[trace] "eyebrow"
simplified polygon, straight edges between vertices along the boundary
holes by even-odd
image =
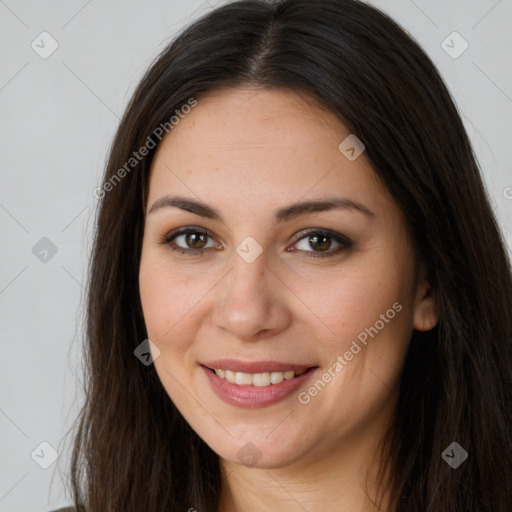
[[[282,222],[287,221],[305,214],[332,210],[337,209],[347,210],[361,213],[374,218],[375,214],[365,206],[357,202],[346,198],[333,197],[324,199],[306,201],[294,203],[274,211],[274,218],[276,222]],[[197,215],[224,223],[224,219],[219,211],[213,207],[203,202],[190,198],[182,196],[174,196],[166,195],[155,201],[149,210],[148,215],[164,208],[175,207],[193,213]]]

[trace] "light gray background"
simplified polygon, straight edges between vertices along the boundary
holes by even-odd
[[[100,182],[107,151],[124,107],[148,64],[186,22],[224,2],[195,0],[184,3],[177,0],[125,1],[76,0],[70,1],[0,0],[0,130],[1,157],[0,222],[2,243],[0,275],[1,346],[0,375],[0,512],[40,512],[72,502],[64,493],[70,443],[63,438],[82,404],[80,343],[82,339],[83,291],[97,203],[92,191]],[[474,146],[493,203],[508,243],[512,248],[512,178],[510,152],[512,139],[511,0],[448,1],[444,0],[391,0],[370,2],[386,11],[417,39],[437,65],[456,100]],[[455,59],[446,53],[441,43],[455,30],[470,44],[467,50]],[[58,42],[58,49],[45,60],[30,45],[45,30]],[[59,251],[45,263],[34,255],[31,248],[43,237],[49,238]],[[47,442],[58,451],[58,459],[44,470],[30,456],[44,463],[52,453],[42,442]],[[461,48],[460,41],[447,39],[453,53]]]

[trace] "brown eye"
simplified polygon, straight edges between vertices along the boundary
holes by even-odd
[[[196,232],[189,232],[184,235],[185,239],[185,242],[188,247],[186,248],[200,249],[204,248],[207,242],[208,235],[206,233]]]
[[[177,229],[160,239],[158,243],[168,245],[169,245],[172,251],[179,251],[183,254],[198,255],[202,255],[205,250],[210,248],[217,249],[221,248],[220,244],[216,244],[209,232],[203,228],[189,226],[187,227]],[[209,246],[208,243],[210,238],[211,242]]]
[[[311,248],[316,249],[323,252],[329,249],[331,245],[331,240],[329,236],[323,235],[313,235],[308,237],[309,239],[309,244]]]
[[[350,249],[353,245],[352,241],[343,235],[339,233],[322,230],[318,230],[310,231],[298,239],[295,245],[299,251],[306,253],[307,257],[327,257],[335,255],[344,250]],[[334,243],[334,249],[330,250],[333,246]]]

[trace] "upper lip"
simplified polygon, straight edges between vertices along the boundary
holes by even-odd
[[[304,365],[292,363],[286,363],[275,361],[254,361],[250,362],[246,361],[241,361],[233,359],[222,359],[220,360],[210,361],[202,363],[202,365],[214,370],[217,369],[221,369],[244,373],[259,373],[276,371],[274,372],[283,372],[291,370],[297,371],[304,370],[315,367],[315,365]]]

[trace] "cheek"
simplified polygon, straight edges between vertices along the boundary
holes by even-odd
[[[201,298],[201,280],[191,278],[178,269],[171,267],[155,255],[148,255],[146,258],[142,257],[139,275],[139,284],[142,307],[146,324],[148,331],[152,331],[161,338],[171,334],[176,326],[184,319],[187,313]]]
[[[170,346],[177,348],[175,344],[168,343],[174,339],[179,339],[176,334],[182,326],[185,318],[193,303],[199,299],[191,290],[190,283],[176,277],[176,272],[167,271],[162,265],[155,261],[143,260],[139,277],[140,296],[145,323],[149,338],[157,344],[162,351]]]
[[[324,396],[327,403],[332,399],[331,407],[335,410],[337,401],[347,402],[347,409],[360,410],[361,414],[377,410],[390,391],[397,383],[403,364],[412,331],[412,325],[410,289],[411,277],[408,273],[406,260],[400,265],[394,263],[391,254],[389,258],[375,259],[372,264],[359,267],[337,281],[332,281],[331,288],[336,288],[323,296],[325,320],[335,333],[331,343],[325,344],[325,355],[324,362],[329,369],[338,360],[339,356],[343,358],[337,370],[333,369],[337,376],[333,379],[332,394]]]
[[[164,277],[159,273],[154,270],[144,271],[139,281],[140,291],[140,295],[144,318],[149,337],[153,336],[160,341],[165,332],[171,328],[173,324],[173,309],[170,307],[172,302],[176,303],[175,296],[178,290],[174,287],[169,287]]]
[[[374,258],[370,261],[354,260],[353,264],[341,268],[340,272],[318,273],[316,278],[310,275],[306,278],[296,279],[291,287],[307,306],[329,329],[327,336],[331,341],[343,344],[345,340],[352,340],[363,328],[371,326],[398,301],[404,308],[409,299],[407,292],[409,288],[409,280],[407,276],[402,275],[397,265],[392,265],[384,259]],[[319,324],[317,319],[314,324]]]
[[[139,285],[141,302],[148,338],[157,345],[160,351],[159,357],[155,359],[154,365],[160,380],[168,395],[182,411],[189,407],[189,397],[184,391],[183,386],[190,387],[189,376],[185,368],[187,357],[190,352],[191,346],[189,341],[193,308],[202,295],[198,289],[196,294],[191,289],[190,280],[177,277],[178,273],[173,268],[172,272],[154,258],[142,259],[139,277]]]
[[[170,370],[181,372],[180,368],[185,368],[187,373],[193,370],[194,363],[197,358],[195,353],[196,347],[194,343],[197,332],[205,322],[205,318],[207,314],[206,306],[208,302],[208,297],[214,287],[216,281],[214,276],[207,273],[200,275],[196,269],[179,269],[151,254],[146,260],[142,259],[139,280],[140,295],[143,313],[148,336],[159,348],[162,356],[155,361],[157,369],[164,364]]]

